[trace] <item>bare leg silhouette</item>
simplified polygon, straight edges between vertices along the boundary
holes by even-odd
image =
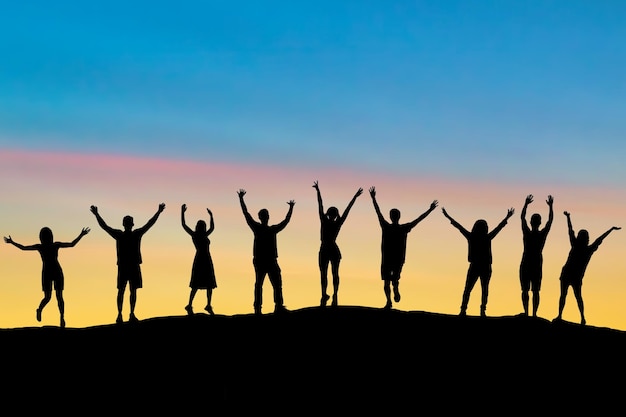
[[[333,289],[332,306],[335,307],[338,305],[338,293],[340,281],[339,274],[339,266],[340,262],[341,261],[337,260],[331,262],[331,268],[333,279]]]
[[[62,290],[56,290],[55,292],[57,300],[57,302],[60,314],[60,327],[63,328],[65,327],[64,312],[64,302]]]
[[[117,300],[116,298],[117,303],[118,315],[116,319],[116,323],[122,323],[123,321],[122,315],[123,301],[125,290],[125,288],[120,288],[119,290],[118,288]]]
[[[41,318],[42,312],[44,308],[48,303],[51,299],[52,290],[47,290],[45,291],[44,292],[44,296],[40,303],[40,304],[37,310],[37,321],[41,322]]]
[[[537,317],[537,313],[540,302],[540,294],[539,290],[533,290],[533,313],[533,317]]]
[[[137,292],[135,288],[130,288],[130,294],[129,298],[130,304],[130,310],[129,321],[133,322],[138,320],[134,313],[137,299]]]
[[[330,262],[328,258],[324,259],[320,255],[319,260],[320,276],[321,284],[321,288],[322,296],[320,302],[320,306],[325,307],[329,298],[330,298],[327,293],[328,281],[328,266]],[[334,265],[333,267],[333,275],[334,273]]]
[[[205,312],[206,310],[209,315],[214,315],[214,313],[211,305],[212,299],[212,288],[208,288],[207,291],[207,304],[205,308]]]
[[[573,288],[574,295],[576,299],[578,307],[580,312],[581,320],[581,324],[584,325],[586,324],[586,320],[584,314],[584,303],[582,297],[582,287],[579,285],[574,285]]]

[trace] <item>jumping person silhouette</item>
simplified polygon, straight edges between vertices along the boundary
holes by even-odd
[[[318,259],[321,277],[321,289],[322,295],[320,303],[322,307],[326,306],[329,297],[327,293],[328,279],[328,265],[331,264],[331,268],[333,280],[333,290],[332,305],[334,308],[338,304],[339,274],[339,266],[342,256],[336,241],[339,232],[357,198],[362,194],[363,189],[359,188],[340,217],[337,207],[332,206],[324,213],[323,205],[318,183],[316,180],[313,186],[317,193],[318,208],[321,227],[321,244],[319,252]]]
[[[399,302],[401,298],[399,290],[399,281],[401,277],[401,272],[405,262],[406,254],[407,237],[409,232],[420,222],[425,218],[436,208],[438,204],[437,200],[434,200],[427,211],[411,222],[400,225],[399,221],[401,214],[397,207],[390,210],[390,223],[383,217],[376,199],[376,188],[372,186],[369,190],[376,213],[382,230],[381,249],[381,278],[384,282],[384,291],[386,299],[385,309],[391,309],[392,305],[391,296],[391,285],[393,286],[394,298],[394,302]]]
[[[142,288],[142,282],[141,265],[142,261],[141,250],[141,240],[144,234],[154,225],[158,218],[165,208],[165,204],[161,202],[157,211],[149,221],[142,227],[133,230],[134,222],[133,217],[128,215],[124,217],[122,223],[125,230],[114,229],[105,223],[103,219],[100,215],[96,206],[93,205],[89,208],[96,218],[101,228],[107,232],[116,242],[117,264],[118,269],[117,278],[117,308],[118,312],[116,323],[123,323],[122,312],[124,295],[127,284],[130,290],[129,303],[130,301],[130,309],[129,322],[135,322],[139,321],[135,315],[135,309],[137,297],[137,289]]]
[[[239,199],[241,208],[247,223],[254,235],[253,256],[253,263],[255,270],[254,311],[256,315],[262,314],[262,289],[265,276],[268,275],[273,288],[275,308],[274,312],[279,313],[286,312],[283,299],[281,270],[277,260],[278,255],[277,248],[277,234],[285,228],[289,222],[291,218],[295,201],[291,200],[287,203],[289,205],[289,209],[284,220],[276,225],[269,225],[269,213],[267,209],[262,209],[258,212],[259,222],[255,221],[249,213],[244,200],[245,190],[241,189],[237,192]]]
[[[193,300],[198,289],[207,289],[207,304],[205,309],[210,315],[214,314],[211,304],[212,294],[213,289],[217,287],[213,264],[209,249],[210,241],[208,237],[214,230],[214,221],[212,212],[207,207],[207,211],[210,217],[209,229],[207,230],[206,222],[202,220],[198,220],[196,224],[195,231],[188,227],[185,221],[186,204],[181,205],[181,223],[183,228],[191,237],[196,250],[191,273],[189,302],[185,309],[189,315],[193,315]]]
[[[471,292],[477,280],[480,278],[482,294],[481,301],[481,316],[485,317],[488,298],[488,288],[492,272],[492,259],[491,242],[507,223],[507,221],[514,213],[514,209],[510,208],[507,213],[506,217],[490,232],[488,230],[488,225],[486,221],[481,219],[475,222],[471,232],[467,230],[451,217],[443,207],[442,212],[455,228],[457,228],[468,241],[468,261],[470,264],[467,272],[466,281],[461,304],[460,315],[465,316]]]
[[[585,271],[593,254],[598,248],[605,238],[614,230],[620,230],[621,227],[612,227],[595,240],[592,244],[589,244],[589,234],[587,230],[581,229],[576,237],[573,229],[569,212],[565,211],[564,214],[567,219],[569,237],[571,248],[566,262],[562,269],[560,277],[560,287],[559,310],[558,315],[554,320],[561,320],[569,287],[571,285],[577,302],[580,313],[582,326],[586,324],[586,320],[584,314],[584,305],[582,297],[582,282]]]
[[[40,231],[39,237],[41,243],[26,246],[12,240],[10,235],[4,238],[5,242],[11,244],[20,249],[25,251],[32,250],[38,251],[42,260],[42,289],[44,293],[44,297],[36,311],[36,315],[37,321],[41,321],[43,308],[50,302],[53,286],[55,291],[58,306],[60,314],[60,327],[65,328],[63,291],[64,287],[64,276],[63,271],[58,260],[58,252],[60,248],[68,248],[73,247],[91,230],[88,228],[83,228],[79,235],[71,242],[54,242],[52,230],[47,227],[43,227]]]
[[[553,198],[550,194],[546,202],[549,207],[549,216],[544,229],[539,229],[541,222],[541,215],[536,213],[531,216],[530,228],[526,220],[526,214],[528,205],[533,202],[533,195],[527,195],[524,206],[521,212],[521,224],[523,235],[523,242],[524,248],[519,272],[522,295],[521,296],[525,316],[528,316],[529,304],[529,290],[532,290],[533,297],[532,310],[533,317],[536,317],[540,301],[540,293],[542,278],[542,267],[543,261],[542,252],[553,221]]]

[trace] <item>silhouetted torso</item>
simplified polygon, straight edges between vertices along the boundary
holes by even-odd
[[[396,224],[384,222],[385,223],[381,223],[382,235],[382,241],[381,245],[382,259],[383,263],[395,263],[402,264],[405,262],[407,241],[408,234],[412,228],[410,224]]]
[[[524,250],[522,258],[522,262],[532,262],[542,264],[542,252],[546,242],[549,229],[538,230],[534,231],[528,228],[523,228],[523,242]]]
[[[254,234],[253,254],[253,258],[259,261],[273,260],[278,257],[277,248],[277,233],[282,229],[275,225],[271,226],[256,222],[250,222],[250,226]]]
[[[42,244],[37,246],[37,249],[41,257],[42,261],[42,274],[47,278],[51,280],[55,280],[63,277],[62,269],[58,261],[58,253],[60,246],[55,243],[50,244]]]
[[[599,245],[573,245],[569,253],[568,258],[562,270],[562,275],[570,281],[581,281],[583,277],[592,255],[598,249]]]
[[[145,232],[144,230],[140,229],[129,231],[113,230],[111,236],[116,240],[117,260],[117,265],[138,265],[142,263],[142,258],[140,249],[141,239]]]

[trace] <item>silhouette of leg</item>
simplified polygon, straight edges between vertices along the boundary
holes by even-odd
[[[135,315],[135,309],[137,297],[137,289],[131,286],[129,299],[130,309],[129,321],[132,322],[137,322],[138,320],[136,316]]]
[[[286,310],[284,306],[283,296],[282,289],[282,280],[281,271],[277,263],[272,268],[269,273],[269,279],[273,287],[273,291],[275,308],[275,313],[285,312]]]
[[[486,316],[486,309],[488,300],[489,288],[489,284],[491,276],[491,266],[482,271],[480,276],[481,290],[481,316],[484,317]]]
[[[189,298],[188,304],[185,308],[186,311],[188,315],[192,315],[194,314],[192,305],[193,303],[194,298],[197,292],[197,289],[195,288],[191,288]]]
[[[586,320],[584,314],[584,305],[582,297],[582,283],[576,283],[578,284],[571,286],[573,287],[573,291],[577,302],[580,313],[581,319],[581,324],[584,325],[586,324]]]
[[[116,319],[116,323],[121,323],[123,322],[122,315],[123,302],[125,290],[125,286],[118,288],[117,299],[117,306],[118,314]]]
[[[254,308],[255,314],[261,314],[262,308],[262,302],[263,294],[262,290],[265,277],[265,270],[255,266],[255,276],[254,299]]]
[[[566,282],[565,280],[561,279],[560,284],[560,289],[559,308],[558,313],[557,320],[561,320],[562,318],[562,313],[565,305],[566,297],[568,292],[569,286]]]
[[[332,306],[335,307],[338,305],[338,293],[340,280],[339,275],[339,268],[340,260],[336,260],[331,262],[331,267],[333,279],[333,289]]]
[[[394,300],[395,302],[399,302],[401,300],[401,296],[399,290],[399,279],[398,281],[397,279],[392,281],[394,296]]]
[[[527,290],[523,290],[521,294],[522,303],[523,305],[524,315],[528,316],[529,304],[529,293]]]
[[[386,298],[386,303],[384,308],[387,309],[391,309],[392,305],[391,296],[391,281],[386,279],[385,281],[384,279],[384,291]]]
[[[460,312],[460,316],[465,316],[471,292],[475,284],[478,279],[478,275],[475,271],[475,267],[470,264],[469,268],[467,273],[465,286],[462,298],[462,302]]]
[[[533,290],[533,317],[537,317],[537,313],[540,301],[540,295],[539,290]]]
[[[37,321],[40,322],[43,309],[47,305],[51,298],[52,291],[50,290],[45,290],[44,292],[44,296],[40,303],[39,307],[37,308],[36,315]]]
[[[320,252],[319,257],[319,263],[321,283],[321,294],[320,306],[322,307],[326,306],[329,297],[327,293],[328,279],[328,269],[329,259]]]
[[[213,289],[212,288],[208,288],[207,291],[207,304],[205,308],[205,312],[206,310],[209,315],[214,315],[214,313],[211,304],[212,297],[212,293]]]
[[[64,312],[64,302],[62,290],[56,290],[55,292],[58,306],[60,314],[60,327],[63,328],[65,327]]]

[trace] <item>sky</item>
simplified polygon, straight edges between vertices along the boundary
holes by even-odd
[[[401,222],[414,220],[436,199],[440,206],[410,233],[401,283],[402,299],[395,309],[458,314],[468,264],[466,239],[441,215],[441,206],[467,228],[483,217],[494,228],[512,207],[517,211],[493,243],[494,262],[487,315],[516,315],[522,311],[518,273],[522,244],[519,214],[527,194],[536,196],[528,211],[548,217],[547,195],[554,195],[555,220],[544,250],[544,275],[539,316],[551,319],[557,315],[560,272],[569,250],[564,210],[571,212],[575,230],[588,229],[592,240],[612,226],[626,226],[625,112],[626,3],[618,1],[301,1],[137,1],[130,2],[24,1],[4,5],[0,21],[0,190],[0,232],[23,244],[37,243],[40,227],[50,226],[57,241],[72,241],[84,226],[93,229],[76,247],[61,250],[59,259],[65,273],[66,324],[71,328],[111,323],[115,318],[115,243],[97,224],[88,207],[94,203],[108,224],[120,229],[122,216],[132,214],[138,227],[146,222],[163,202],[167,208],[142,242],[144,286],[139,292],[137,315],[142,318],[184,314],[194,247],[180,224],[180,204],[188,204],[187,224],[208,219],[206,207],[214,212],[216,228],[210,238],[218,285],[212,299],[216,314],[252,314],[253,285],[252,238],[238,203],[236,190],[244,187],[251,214],[267,207],[272,224],[284,219],[290,199],[296,200],[293,218],[278,240],[286,307],[294,309],[319,305],[320,291],[318,263],[319,225],[313,181],[319,181],[325,208],[335,205],[341,212],[359,187],[364,188],[340,233],[338,243],[342,251],[340,304],[382,307],[385,301],[380,276],[380,229],[367,189],[375,185],[381,210],[401,209]],[[584,278],[583,293],[588,324],[626,330],[626,231],[614,231],[594,255]],[[39,255],[4,244],[0,249],[0,328],[59,325],[55,299],[45,308],[41,324],[34,319],[41,294]],[[572,293],[563,312],[565,320],[580,321]],[[473,290],[468,313],[479,314],[480,286]],[[272,312],[271,285],[266,282],[264,312]],[[200,291],[193,307],[201,312],[205,301]]]

